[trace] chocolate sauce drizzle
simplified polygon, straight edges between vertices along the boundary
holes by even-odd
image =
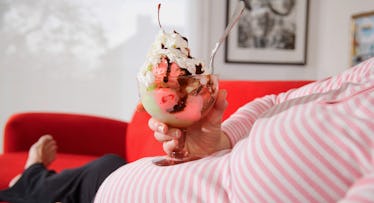
[[[204,69],[203,71],[202,64],[200,63],[196,65],[195,64],[196,69],[195,72],[196,74],[200,74],[204,73]]]
[[[187,43],[188,41],[188,39],[186,37],[182,36],[181,36]],[[174,33],[180,35],[177,31],[173,30]]]
[[[174,107],[167,112],[172,113],[176,113],[185,110],[186,105],[187,101],[189,95],[193,95],[196,96],[200,94],[209,94],[210,96],[210,100],[205,103],[203,107],[202,112],[205,112],[208,108],[210,106],[214,103],[215,99],[212,95],[214,95],[217,90],[214,87],[214,83],[212,79],[208,76],[207,75],[208,83],[205,85],[200,84],[200,83],[199,79],[188,77],[182,77],[178,78],[178,82],[181,87],[179,90],[178,94],[182,96],[179,97],[181,98]],[[186,86],[195,82],[199,82],[199,84],[195,89],[190,92],[186,92]]]
[[[188,96],[186,95],[184,96],[183,96],[173,108],[170,112],[171,113],[176,113],[184,110],[186,106],[186,101]]]
[[[176,113],[184,110],[186,106],[186,102],[189,94],[194,95],[198,95],[204,89],[211,91],[213,84],[210,78],[208,78],[208,83],[205,88],[201,84],[191,92],[190,93],[186,92],[185,87],[190,84],[194,82],[193,80],[198,80],[198,79],[187,77],[182,77],[185,76],[190,76],[193,74],[187,70],[189,69],[184,68],[180,68],[182,72],[180,76],[177,80],[181,88],[178,94],[180,95],[180,100],[176,103],[178,104],[174,105],[172,109],[168,110],[169,113]],[[171,71],[171,66],[172,64],[170,60],[167,56],[162,56],[166,61],[167,63],[167,67],[165,75],[163,78],[163,83],[168,83]],[[196,69],[194,73],[198,75],[204,73],[201,62],[200,64],[195,65]]]
[[[167,67],[166,74],[163,78],[163,82],[166,83],[169,81],[169,77],[171,70],[171,66],[170,59],[167,57],[165,57],[165,58],[167,62]]]

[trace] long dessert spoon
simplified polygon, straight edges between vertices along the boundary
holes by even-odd
[[[229,22],[223,34],[217,43],[216,43],[214,48],[211,53],[209,64],[209,68],[211,73],[214,73],[214,69],[213,64],[215,56],[218,50],[221,45],[225,40],[228,35],[231,31],[234,26],[239,20],[239,19],[243,13],[245,6],[244,2],[243,1],[239,1],[237,4],[233,14],[232,15],[229,20]]]

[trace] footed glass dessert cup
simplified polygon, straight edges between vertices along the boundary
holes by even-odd
[[[188,133],[187,128],[205,117],[213,107],[215,103],[218,91],[218,75],[210,74],[202,75],[194,75],[162,78],[158,81],[148,86],[138,77],[138,85],[141,102],[145,109],[151,116],[159,121],[164,123],[171,127],[180,128],[182,132],[181,136],[178,140],[178,146],[172,153],[165,157],[153,161],[155,165],[164,166],[173,165],[197,159],[186,150],[185,145],[185,140]]]

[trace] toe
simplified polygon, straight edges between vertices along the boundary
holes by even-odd
[[[42,143],[53,140],[53,137],[51,135],[47,134],[48,135],[44,135],[40,137],[38,141],[40,141]]]

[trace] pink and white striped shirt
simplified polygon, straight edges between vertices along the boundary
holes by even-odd
[[[374,59],[371,59],[334,77],[329,78],[277,95],[269,95],[255,100],[242,107],[223,123],[223,129],[229,137],[234,147],[230,150],[221,151],[202,159],[174,166],[162,167],[153,165],[150,158],[145,158],[121,167],[110,175],[101,186],[95,199],[95,203],[136,202],[189,202],[304,202],[374,202]]]

